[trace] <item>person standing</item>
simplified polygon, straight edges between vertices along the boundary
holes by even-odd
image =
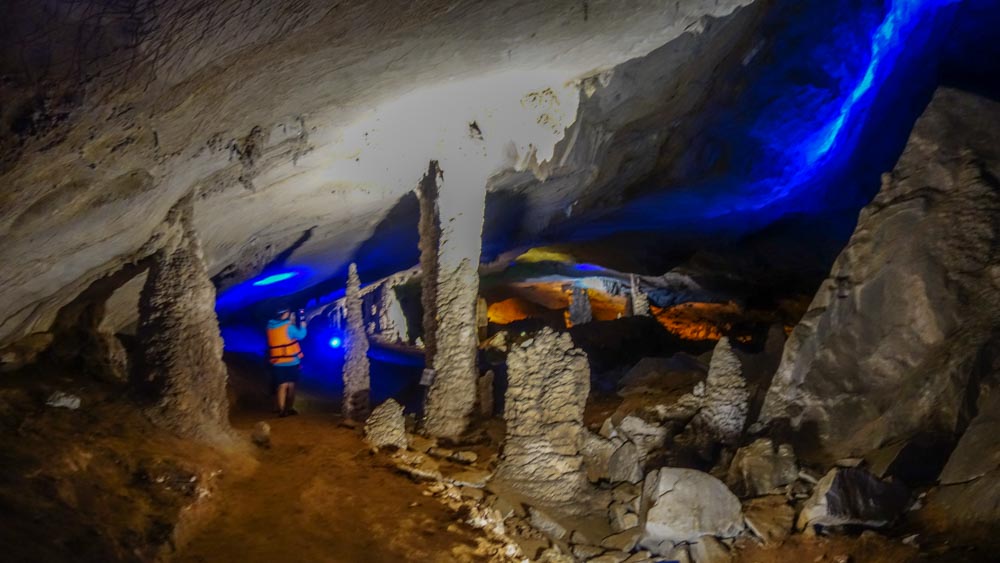
[[[277,408],[280,417],[298,414],[294,408],[295,388],[299,378],[301,362],[303,355],[300,340],[306,337],[307,331],[303,311],[299,311],[298,319],[293,318],[292,312],[286,308],[278,311],[276,316],[267,323],[268,357],[270,364],[272,387],[275,391]]]

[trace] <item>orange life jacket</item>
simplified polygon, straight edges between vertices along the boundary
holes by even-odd
[[[291,323],[286,323],[275,327],[267,329],[267,336],[269,352],[269,360],[271,364],[280,364],[289,363],[294,359],[302,359],[303,355],[299,341],[289,337],[287,330]]]

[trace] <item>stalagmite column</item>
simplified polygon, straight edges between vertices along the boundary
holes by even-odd
[[[584,410],[590,389],[590,367],[586,353],[574,347],[568,333],[558,334],[546,327],[532,338],[513,347],[508,357],[508,385],[505,401],[504,418],[507,424],[503,456],[493,478],[496,483],[509,487],[545,506],[556,506],[568,510],[586,510],[585,501],[590,490],[583,465],[582,449],[586,430],[583,422]]]
[[[592,309],[588,292],[586,288],[580,285],[573,285],[569,308],[569,322],[570,326],[576,326],[587,323],[592,321]]]
[[[370,409],[370,367],[368,357],[369,343],[365,327],[363,313],[363,299],[361,293],[361,285],[356,265],[352,262],[349,267],[345,299],[347,314],[347,332],[345,340],[345,360],[343,368],[343,377],[344,389],[342,409],[345,417],[360,421],[368,416]]]
[[[478,271],[481,249],[485,202],[486,177],[478,162],[455,160],[444,171],[433,161],[419,188],[421,207],[420,235],[421,263],[423,275],[424,335],[428,367],[434,370],[434,378],[428,391],[425,412],[424,429],[429,435],[457,440],[467,428],[475,404],[478,374],[477,363],[477,326],[476,313],[479,283]]]
[[[650,311],[648,298],[641,288],[638,276],[634,275],[630,275],[630,286],[631,290],[630,295],[631,314],[634,316],[648,316]]]
[[[208,276],[199,241],[193,229],[193,196],[186,196],[169,212],[162,235],[165,244],[151,257],[148,276],[140,297],[138,337],[143,354],[142,376],[149,389],[155,393],[156,403],[148,412],[154,421],[184,436],[212,442],[227,442],[231,439],[226,391],[227,370],[222,360],[223,344],[215,311],[215,289]]]

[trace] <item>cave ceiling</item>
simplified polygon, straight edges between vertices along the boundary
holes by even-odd
[[[935,0],[782,3],[758,0],[672,1],[555,0],[363,1],[358,2],[230,0],[214,2],[11,0],[2,23],[0,172],[0,342],[47,328],[57,311],[90,284],[144,257],[155,245],[155,231],[173,204],[195,191],[195,226],[224,308],[238,308],[276,293],[289,293],[341,278],[352,259],[368,279],[412,267],[416,261],[416,200],[412,192],[431,158],[459,166],[474,160],[488,183],[485,255],[489,261],[536,245],[551,245],[612,255],[606,248],[634,247],[633,263],[659,249],[697,250],[698,241],[735,240],[790,221],[816,226],[813,216],[844,218],[849,223],[878,186],[878,173],[890,168],[936,82],[936,46],[945,41],[962,2]],[[113,307],[133,301],[142,283],[127,283]],[[256,283],[280,271],[296,275],[263,288]]]

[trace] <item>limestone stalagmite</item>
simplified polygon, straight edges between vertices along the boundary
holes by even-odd
[[[369,344],[364,322],[360,280],[357,271],[356,264],[351,263],[349,269],[346,293],[347,323],[347,333],[345,341],[345,360],[343,370],[344,393],[343,398],[343,412],[346,417],[356,420],[364,420],[370,411],[370,367],[368,357]]]
[[[150,259],[149,273],[140,298],[140,321],[138,335],[143,354],[142,376],[148,388],[155,393],[155,406],[149,410],[150,416],[157,422],[185,436],[215,442],[224,442],[230,439],[226,391],[227,371],[222,359],[223,345],[215,312],[215,289],[207,274],[198,238],[192,227],[193,197],[187,196],[171,209],[164,226],[164,244]]]
[[[569,324],[573,327],[593,321],[592,308],[589,295],[586,288],[575,284],[572,289],[569,307]]]
[[[649,301],[647,296],[642,289],[640,283],[638,276],[634,275],[630,275],[630,286],[631,290],[629,300],[632,315],[637,316],[647,316],[650,314]]]
[[[476,402],[478,372],[477,363],[478,344],[476,315],[479,283],[478,270],[481,252],[485,202],[486,177],[475,171],[474,162],[453,161],[449,171],[440,169],[433,161],[420,186],[421,199],[420,243],[423,272],[426,350],[428,362],[435,375],[428,392],[425,410],[424,429],[430,435],[454,440],[460,438],[467,428]]]
[[[729,445],[736,444],[745,427],[749,404],[749,397],[742,371],[740,360],[733,351],[727,337],[723,337],[717,344],[713,354],[708,375],[705,382],[705,395],[702,409],[696,414],[692,423],[698,431],[704,432],[712,440]]]
[[[543,504],[585,509],[585,493],[589,490],[581,452],[584,440],[583,414],[590,387],[590,369],[586,353],[574,347],[568,334],[557,334],[547,327],[530,339],[514,347],[508,358],[508,386],[505,398],[506,439],[501,462],[495,474],[495,482],[510,487]]]

